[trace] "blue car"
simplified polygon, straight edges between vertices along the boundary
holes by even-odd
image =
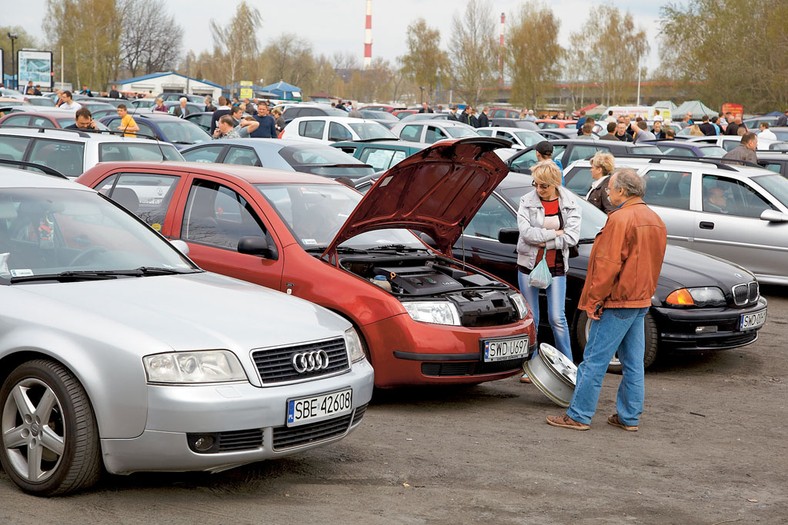
[[[211,136],[204,130],[192,122],[161,112],[152,112],[150,113],[136,113],[132,116],[140,129],[137,136],[152,138],[173,144],[176,148],[181,149],[197,144],[211,141]],[[116,114],[99,119],[101,123],[113,130],[117,130],[122,119]]]

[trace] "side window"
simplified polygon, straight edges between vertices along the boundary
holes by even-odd
[[[593,156],[597,151],[607,151],[607,148],[598,148],[593,146],[577,145],[570,151],[568,158],[564,161],[562,157],[561,161],[566,166],[577,160],[589,158]]]
[[[138,136],[149,137],[155,138],[159,136],[158,135],[149,124],[145,123],[142,119],[137,119],[136,121],[139,128]]]
[[[428,126],[426,135],[425,142],[429,143],[433,143],[443,139],[448,138],[448,135],[441,129],[434,126]]]
[[[403,127],[400,133],[400,138],[403,140],[417,142],[421,142],[421,134],[423,126],[419,125],[407,125]]]
[[[362,154],[360,160],[365,163],[370,165],[377,171],[387,170],[392,164],[393,157],[395,153],[400,153],[393,150],[379,149],[368,148]]]
[[[740,141],[732,140],[726,140],[724,141],[723,141],[722,145],[725,150],[729,152],[731,151],[740,145]]]
[[[106,179],[95,189],[104,194],[138,216],[157,231],[161,230],[171,198],[179,181],[179,177],[158,174],[144,173],[124,173],[113,175]]]
[[[252,166],[261,166],[260,160],[255,152],[252,148],[240,147],[230,147],[224,159],[224,164],[232,164]]]
[[[0,136],[0,159],[11,160],[23,160],[24,155],[27,148],[32,139],[25,137],[17,137],[8,135]]]
[[[229,188],[208,181],[197,181],[191,188],[186,206],[181,235],[184,240],[236,251],[240,237],[251,236],[265,237],[265,230],[250,205],[241,195]]]
[[[352,140],[352,134],[342,125],[336,122],[329,122],[329,131],[328,140],[333,141]]]
[[[704,212],[719,213],[742,217],[757,218],[767,209],[773,209],[770,204],[743,182],[716,176],[703,175],[702,192]]]
[[[465,229],[465,234],[497,240],[499,230],[503,228],[517,228],[516,216],[492,194],[485,202]]]
[[[323,139],[323,133],[325,126],[325,122],[318,120],[307,120],[299,123],[299,130],[298,135],[311,138],[319,139]]]
[[[31,125],[30,122],[31,118],[27,115],[11,115],[3,122],[2,127],[27,127]],[[39,119],[34,117],[34,121]],[[50,127],[52,127],[50,123]]]
[[[522,154],[512,161],[511,166],[512,170],[517,172],[524,173],[537,163],[536,154],[535,150],[532,149]]]
[[[49,119],[41,117],[30,117],[30,124],[32,127],[54,129],[56,126]],[[67,122],[61,122],[61,127],[66,127],[69,125],[73,124],[72,120]]]
[[[212,146],[207,146],[195,148],[187,152],[183,152],[184,158],[188,161],[208,163],[217,162],[217,159],[225,146],[221,145],[210,145]]]
[[[646,203],[653,205],[685,210],[689,209],[691,173],[661,170],[652,170],[647,172],[644,176],[646,180],[646,193],[644,199]]]
[[[591,188],[592,180],[593,180],[590,167],[574,167],[565,177],[565,183],[566,187],[581,196],[585,196]]]
[[[82,174],[83,170],[84,143],[44,140],[35,140],[29,157],[29,161],[45,165],[54,169],[67,176],[76,177]]]

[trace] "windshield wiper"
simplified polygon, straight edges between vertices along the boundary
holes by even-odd
[[[374,247],[369,249],[371,251],[387,251],[391,250],[396,251],[416,251],[423,250],[423,248],[413,247],[402,244],[389,244],[387,245],[383,245]]]
[[[369,252],[367,250],[354,248],[351,247],[339,246],[336,249],[338,253],[353,254],[366,254]],[[305,248],[305,251],[312,253],[318,253],[322,254],[328,246],[314,246],[312,247]]]
[[[46,274],[12,277],[10,280],[11,284],[27,282],[42,281],[74,282],[78,281],[115,279],[119,277],[138,277],[158,275],[167,275],[187,273],[191,273],[191,270],[187,271],[168,268],[152,267],[147,267],[143,266],[134,269],[122,270],[92,270],[66,271],[55,274]]]

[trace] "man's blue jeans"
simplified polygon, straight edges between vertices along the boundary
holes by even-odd
[[[645,347],[644,318],[649,308],[611,308],[603,310],[600,320],[592,320],[583,360],[578,369],[576,385],[567,415],[577,422],[589,424],[596,410],[601,387],[610,361],[617,351],[622,367],[623,373],[616,400],[618,418],[624,425],[637,426],[643,409],[644,395],[644,351]]]
[[[566,288],[566,276],[552,277],[552,283],[546,290],[548,314],[549,321],[555,340],[556,348],[573,362],[569,329],[565,314]],[[518,271],[518,283],[522,294],[525,298],[533,316],[534,324],[538,331],[539,323],[539,289],[528,285],[528,275]]]

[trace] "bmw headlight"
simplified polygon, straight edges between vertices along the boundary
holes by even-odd
[[[416,321],[435,324],[461,326],[459,313],[455,305],[449,302],[443,301],[407,301],[402,303],[409,315]]]
[[[708,307],[725,306],[727,303],[722,290],[716,287],[698,287],[694,288],[684,288],[673,291],[666,299],[666,303],[673,306],[687,306]]]
[[[519,293],[513,293],[509,295],[510,299],[516,308],[518,312],[519,319],[523,319],[527,316],[528,312],[527,304],[523,296]]]
[[[175,352],[151,355],[143,357],[143,362],[147,377],[149,383],[191,384],[242,381],[247,381],[246,375],[236,355],[229,351],[223,350],[211,350],[209,351],[183,352]]]
[[[361,340],[358,334],[353,327],[345,332],[345,340],[350,356],[351,362],[356,362],[365,358],[365,354]]]

